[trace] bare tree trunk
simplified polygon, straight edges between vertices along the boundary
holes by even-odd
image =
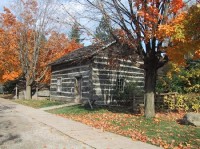
[[[26,99],[29,100],[30,100],[32,96],[31,95],[31,85],[26,85]]]
[[[148,65],[149,68],[145,69],[145,117],[147,118],[151,118],[155,116],[155,103],[154,105],[155,97],[155,89],[156,83],[157,69],[152,65]]]

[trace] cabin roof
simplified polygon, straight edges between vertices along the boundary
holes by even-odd
[[[112,42],[106,45],[104,44],[96,44],[80,48],[73,51],[69,53],[68,53],[62,57],[55,61],[49,64],[52,65],[54,65],[70,62],[70,61],[81,60],[79,59],[83,60],[93,56],[94,55],[98,53],[98,52],[103,50],[107,48],[117,42],[115,41]]]

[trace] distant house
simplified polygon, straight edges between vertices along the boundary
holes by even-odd
[[[4,88],[3,84],[0,84],[0,94],[3,94],[4,92]]]
[[[108,64],[109,60],[117,50],[118,52],[120,47],[117,43],[113,42],[105,46],[99,45],[93,45],[81,48],[74,51],[64,56],[51,64],[52,71],[50,89],[50,99],[55,100],[60,100],[80,102],[87,102],[93,100],[97,101],[95,103],[107,104],[113,101],[113,91],[116,89],[122,90],[127,82],[136,81],[143,87],[144,85],[144,70],[134,66],[132,62],[128,60],[118,59],[117,60],[119,64],[118,67],[111,68]]]

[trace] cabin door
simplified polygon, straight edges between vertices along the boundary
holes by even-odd
[[[80,77],[75,77],[75,102],[80,102],[81,100],[82,93],[81,88],[82,82],[81,84],[82,80],[82,77],[78,76]]]

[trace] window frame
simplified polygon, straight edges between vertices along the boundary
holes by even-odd
[[[123,77],[118,77],[116,80],[116,87],[118,91],[123,92],[124,92],[125,82],[125,78]]]

